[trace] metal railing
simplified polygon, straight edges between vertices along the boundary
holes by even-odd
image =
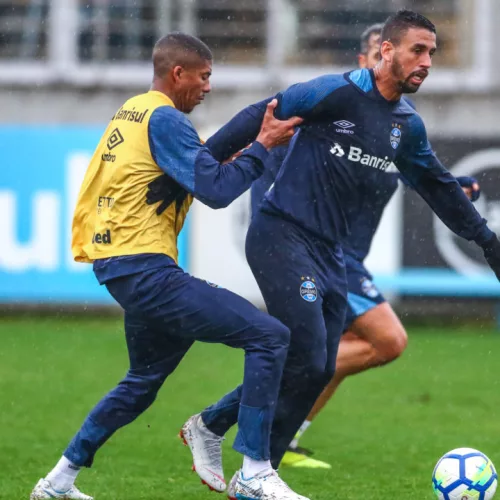
[[[326,72],[342,71],[354,65],[361,32],[370,24],[382,21],[404,1],[397,0],[295,0],[139,0],[0,0],[0,84],[43,84],[60,83],[80,86],[97,85],[130,86],[144,85],[149,80],[151,71],[149,64],[151,48],[157,38],[170,31],[179,30],[196,34],[210,45],[215,55],[214,84],[227,87],[240,86],[252,88],[274,84],[282,86]],[[419,0],[418,9],[437,23],[440,49],[436,57],[436,69],[426,85],[426,90],[483,90],[493,85],[491,56],[494,44],[494,14],[500,7],[495,0]]]

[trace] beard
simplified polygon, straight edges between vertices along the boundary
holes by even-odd
[[[411,78],[417,73],[412,73],[406,77],[404,76],[404,72],[403,68],[398,59],[395,55],[391,67],[391,71],[397,82],[400,91],[404,94],[410,94],[415,93],[420,89],[420,84],[414,84],[410,82]]]

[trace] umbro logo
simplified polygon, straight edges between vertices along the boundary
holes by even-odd
[[[356,125],[349,121],[345,120],[340,120],[332,123],[337,126],[336,132],[346,134],[354,134],[354,130],[349,130],[354,127]]]
[[[354,127],[356,125],[346,120],[340,120],[333,123],[338,126],[345,129]]]
[[[330,149],[330,153],[338,157],[343,157],[345,154],[345,152],[341,146],[337,143],[335,143],[333,147]]]
[[[118,128],[115,128],[111,133],[107,140],[107,147],[110,151],[116,147],[124,142],[124,139]]]

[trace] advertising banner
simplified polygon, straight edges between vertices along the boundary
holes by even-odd
[[[0,143],[2,151],[0,170],[0,302],[86,302],[90,304],[114,303],[105,288],[100,286],[92,273],[91,265],[74,262],[71,253],[71,220],[81,182],[91,155],[100,138],[104,127],[42,127],[0,127]],[[180,241],[180,264],[186,265],[185,230]]]
[[[403,273],[413,277],[415,290],[420,289],[422,294],[488,296],[500,295],[500,287],[487,265],[482,254],[482,250],[473,242],[468,242],[452,233],[436,216],[417,193],[407,188],[404,196]],[[474,204],[478,211],[488,222],[490,228],[500,235],[500,141],[483,139],[459,140],[432,140],[433,146],[443,164],[456,176],[472,176],[478,179],[481,189],[481,198]],[[417,281],[421,282],[417,288]]]

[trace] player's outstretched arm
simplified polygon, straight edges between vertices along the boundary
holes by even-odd
[[[295,116],[309,120],[313,120],[323,112],[322,106],[330,95],[347,83],[342,75],[325,75],[307,82],[295,84],[274,96],[278,100],[274,115],[281,120],[285,120]],[[226,160],[251,143],[256,140],[267,105],[273,98],[268,98],[245,108],[237,114],[225,125],[207,140],[206,144],[215,158],[221,162]]]
[[[468,198],[473,202],[477,201],[479,199],[481,192],[480,186],[478,181],[476,178],[469,176],[460,176],[455,178]],[[399,176],[400,181],[406,186],[412,189],[413,187],[405,177],[401,173]]]
[[[250,148],[233,162],[222,165],[201,142],[192,124],[181,112],[167,106],[156,109],[149,122],[149,138],[151,154],[158,165],[166,174],[203,203],[213,208],[221,208],[226,206],[248,189],[254,180],[262,174],[269,149],[289,139],[294,134],[294,127],[300,123],[301,119],[277,120],[274,116],[274,110],[277,104],[275,100],[267,104],[257,139]],[[148,195],[148,203],[155,203],[155,198]]]
[[[226,161],[255,141],[260,129],[267,105],[272,101],[273,97],[264,100],[246,107],[235,115],[231,120],[222,127],[206,141],[206,145],[215,159],[220,162]]]
[[[458,182],[444,167],[439,161],[430,147],[423,123],[419,116],[415,115],[410,126],[410,139],[405,144],[396,161],[396,165],[403,175],[444,223],[456,234],[468,240],[476,242],[483,250],[487,261],[500,281],[500,243],[496,235],[488,227],[485,220],[478,213]]]

